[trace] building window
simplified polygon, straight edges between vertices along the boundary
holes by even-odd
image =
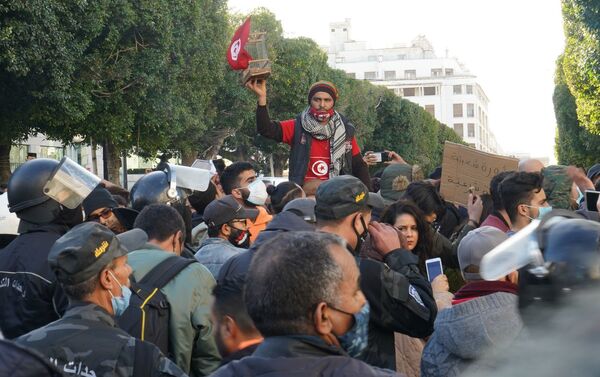
[[[453,116],[456,117],[462,117],[463,115],[463,104],[453,104]]]
[[[469,123],[468,126],[468,137],[475,137],[475,125],[473,123]]]
[[[473,94],[473,85],[466,85],[466,94]]]
[[[347,28],[343,28],[343,31],[346,32],[347,30]]]
[[[453,94],[457,95],[458,94],[462,94],[462,86],[460,85],[453,85]]]
[[[394,88],[394,93],[398,96],[402,96],[402,89],[400,88]]]
[[[425,96],[431,96],[436,95],[436,87],[424,87],[423,90]]]
[[[384,76],[385,80],[392,80],[396,79],[396,71],[384,71]]]
[[[405,69],[404,74],[405,79],[415,79],[416,77],[416,70],[406,70]]]
[[[37,156],[43,158],[48,158],[58,160],[62,159],[64,155],[64,149],[63,147],[41,146],[40,149],[40,154]]]
[[[338,63],[344,63],[345,58],[343,56],[339,56],[335,58],[335,62]]]
[[[475,104],[467,104],[467,117],[473,117],[475,116],[474,105]]]
[[[346,76],[349,78],[355,79],[356,77],[356,73],[353,73],[350,72],[346,73]]]
[[[443,72],[441,68],[437,68],[439,69],[431,69],[431,76],[436,77],[442,76],[442,72]]]
[[[331,29],[331,32],[335,32],[335,29]]]
[[[435,105],[425,105],[425,109],[431,116],[435,117]]]
[[[452,76],[454,72],[453,69],[450,69],[446,68],[445,71],[445,75],[448,76]]]
[[[375,55],[371,55],[369,56],[368,56],[367,60],[371,62],[377,61],[377,56]]]
[[[463,124],[461,123],[455,123],[453,126],[454,130],[458,136],[459,136],[462,138],[464,137],[463,126]]]
[[[377,77],[377,72],[375,71],[371,71],[369,72],[365,72],[364,75],[364,79],[367,80],[375,80]]]
[[[398,60],[402,60],[406,59],[406,55],[402,54],[400,55],[398,55],[397,58]]]
[[[404,88],[403,91],[403,95],[404,97],[408,97],[415,96],[416,94],[416,88],[412,87],[414,88]]]

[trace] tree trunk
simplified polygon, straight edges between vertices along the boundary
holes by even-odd
[[[119,149],[110,141],[106,142],[107,151],[106,151],[108,170],[108,180],[111,182],[116,184],[120,186],[120,181],[119,170],[121,166],[121,154]]]
[[[8,144],[0,143],[0,183],[6,185],[11,175],[10,166],[10,155],[11,145],[9,142]]]
[[[287,154],[284,155],[276,153],[273,156],[274,172],[276,177],[282,177],[283,175],[283,170],[286,168],[287,162],[289,155]]]
[[[92,162],[92,173],[98,175],[99,175],[98,169],[97,154],[97,143],[94,141],[93,140],[91,144]]]
[[[191,166],[195,160],[197,155],[195,151],[182,151],[184,150],[180,151],[182,158],[182,165],[187,166]]]

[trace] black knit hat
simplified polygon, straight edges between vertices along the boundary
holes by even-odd
[[[87,217],[96,210],[100,208],[114,208],[119,207],[117,203],[113,198],[109,191],[102,187],[98,186],[91,192],[83,202],[83,206],[85,213],[86,217]]]
[[[334,104],[337,100],[339,95],[337,89],[333,83],[326,81],[318,81],[311,86],[309,90],[308,97],[308,103],[310,104],[312,97],[318,92],[324,92],[329,94],[333,98]]]

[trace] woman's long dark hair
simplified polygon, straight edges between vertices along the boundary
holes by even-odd
[[[411,215],[415,220],[417,228],[419,234],[418,241],[412,253],[418,256],[419,260],[419,268],[422,274],[426,274],[425,261],[430,258],[433,245],[433,230],[428,222],[426,222],[424,213],[412,202],[407,200],[401,200],[394,203],[387,208],[382,215],[380,221],[387,224],[394,226],[395,223],[398,216],[405,214]]]

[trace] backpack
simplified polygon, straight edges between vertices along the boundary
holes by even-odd
[[[131,286],[132,293],[129,306],[121,316],[116,319],[119,327],[134,337],[154,344],[168,357],[172,355],[169,345],[169,330],[170,306],[166,296],[160,290],[180,272],[189,265],[197,261],[177,256],[171,256],[157,265],[138,282],[132,281]]]

